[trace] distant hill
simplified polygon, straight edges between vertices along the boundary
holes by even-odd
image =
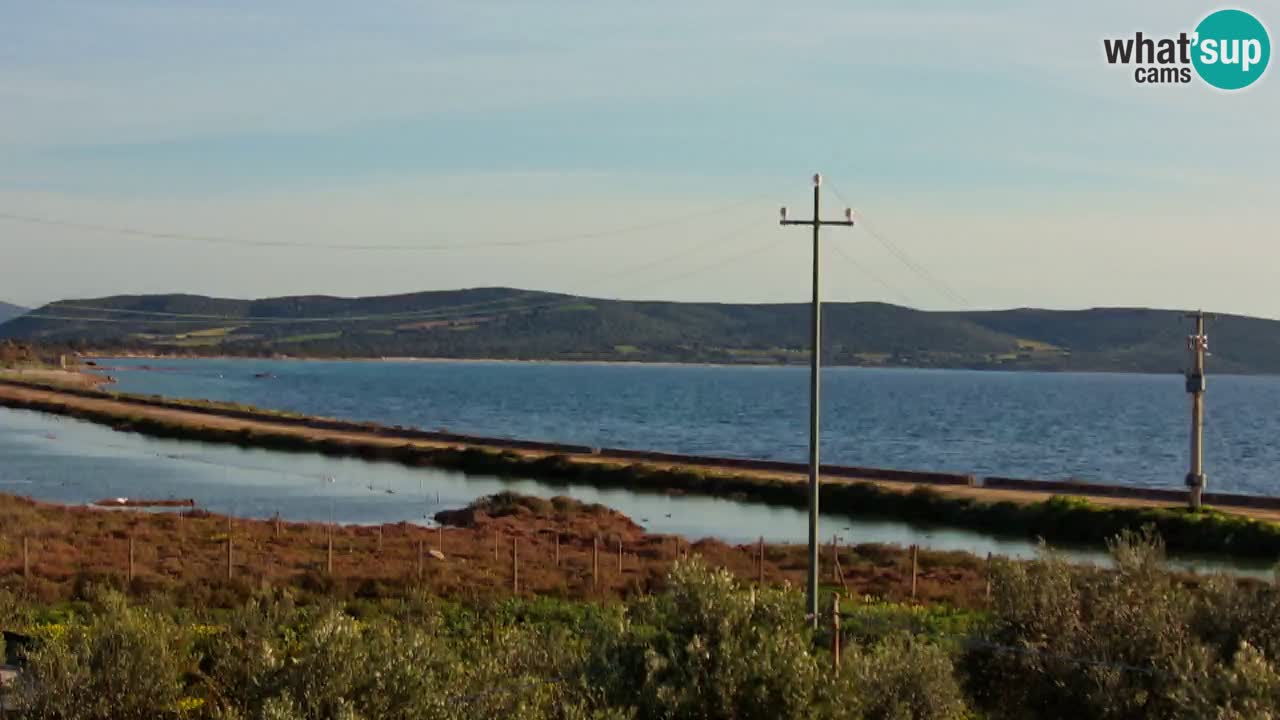
[[[735,304],[619,301],[505,288],[481,288],[361,298],[307,296],[243,300],[184,295],[120,296],[57,302],[0,325],[0,338],[69,345],[91,351],[207,355],[369,357],[420,357],[764,363],[806,363],[809,307],[805,304]],[[928,312],[880,303],[829,303],[824,306],[824,361],[841,365],[1176,372],[1186,365],[1185,337],[1190,327],[1177,310],[1105,309],[1062,311],[1027,309],[965,312]],[[1213,371],[1239,373],[1280,373],[1280,321],[1223,315],[1210,326]]]
[[[26,313],[28,309],[0,301],[0,323],[3,323],[13,318]]]

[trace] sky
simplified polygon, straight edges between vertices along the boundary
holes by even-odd
[[[846,203],[856,208],[859,227],[823,233],[823,297],[829,300],[878,300],[931,309],[1128,306],[1194,308],[1280,318],[1275,209],[1280,183],[1280,79],[1275,68],[1245,92],[1224,93],[1202,85],[1138,85],[1130,69],[1106,65],[1102,39],[1187,32],[1218,5],[1197,2],[912,2],[695,0],[630,3],[575,0],[292,1],[204,0],[0,0],[0,299],[25,305],[122,293],[186,292],[239,298],[299,294],[361,295],[500,285],[626,298],[746,302],[804,301],[809,297],[811,239],[806,229],[778,227],[779,205],[801,218],[812,212],[811,173],[822,172],[824,215],[839,218]],[[1236,3],[1273,27],[1280,27],[1280,1]]]

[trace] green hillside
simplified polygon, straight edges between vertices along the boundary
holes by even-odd
[[[120,296],[57,302],[0,325],[0,338],[72,345],[87,350],[155,353],[364,357],[390,356],[766,363],[807,362],[808,306],[804,304],[732,304],[620,301],[502,288],[481,288],[361,298],[310,296],[241,300],[185,295]],[[1175,372],[1183,368],[1188,324],[1177,310],[1099,309],[1080,311],[1015,310],[970,312],[927,312],[881,303],[828,303],[824,315],[824,361],[854,365]],[[1280,373],[1280,321],[1224,315],[1211,326],[1214,369],[1221,372]]]

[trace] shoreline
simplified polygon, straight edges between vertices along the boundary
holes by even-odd
[[[808,369],[807,362],[694,362],[663,360],[556,359],[428,357],[412,356],[271,356],[178,354],[168,353],[109,353],[89,352],[81,354],[84,359],[99,360],[125,359],[134,360],[178,360],[336,362],[456,363],[499,364],[629,366],[716,368],[787,368]],[[1032,368],[898,365],[878,364],[845,364],[824,362],[823,369],[854,369],[934,372],[1021,373],[1144,376],[1161,377],[1181,374],[1175,371],[1164,372],[1062,368]],[[1214,376],[1249,377],[1280,377],[1280,375],[1267,373],[1240,373],[1218,372]]]
[[[104,386],[114,384],[116,380],[109,376],[95,373],[84,369],[72,370],[66,370],[50,368],[0,368],[0,380],[16,376],[20,378],[19,382],[25,382],[29,379],[39,382],[47,382],[55,385],[83,389],[100,389]]]
[[[0,381],[0,405],[77,417],[124,431],[169,438],[224,443],[282,451],[318,453],[441,468],[502,477],[520,477],[669,494],[689,493],[801,508],[807,504],[805,465],[674,455],[470,437],[276,413],[240,406],[201,404]],[[1105,486],[1042,485],[1033,481],[1012,481],[1004,487],[975,486],[967,476],[824,466],[823,505],[829,512],[931,523],[1017,537],[1042,537],[1051,542],[1098,546],[1122,529],[1152,524],[1160,530],[1171,550],[1269,557],[1280,555],[1280,507],[1218,507],[1214,511],[1194,514],[1175,501],[1136,496],[1136,489]],[[1280,504],[1280,499],[1242,497],[1246,500]],[[1230,496],[1206,496],[1208,504]]]
[[[806,365],[779,363],[704,363],[669,361],[613,360],[581,360],[426,357],[410,356],[401,357],[385,356],[381,357],[297,356],[271,357],[225,355],[108,355],[86,354],[83,358],[100,362],[120,359],[139,360],[201,360],[234,361],[308,362],[397,363],[464,363],[487,364],[575,365],[730,368],[808,367]],[[883,368],[883,366],[836,365],[830,367],[853,368]],[[925,370],[937,368],[914,368],[905,366],[897,369],[912,370]]]

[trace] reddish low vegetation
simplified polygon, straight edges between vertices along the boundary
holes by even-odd
[[[759,546],[649,534],[624,515],[599,505],[585,505],[566,498],[547,500],[504,494],[482,499],[469,508],[440,514],[438,529],[403,523],[376,526],[347,526],[233,518],[197,510],[178,513],[51,505],[0,494],[0,585],[51,601],[78,597],[92,584],[114,585],[138,595],[165,593],[179,602],[220,606],[234,604],[262,585],[289,585],[306,592],[344,597],[396,596],[418,584],[444,596],[475,597],[517,592],[573,598],[624,597],[660,589],[675,559],[692,554],[749,580],[803,586],[806,563],[803,545],[765,545],[761,568]],[[877,545],[824,547],[825,582],[843,585],[843,592],[898,599],[911,597],[911,557],[907,549]],[[971,608],[984,603],[985,561],[968,554],[920,552],[917,599]],[[842,578],[832,574],[832,558],[838,558]]]
[[[534,538],[558,533],[563,540],[590,540],[594,538],[614,538],[629,543],[643,542],[645,530],[625,515],[600,504],[585,504],[567,497],[556,497],[549,500],[506,492],[478,499],[466,508],[436,513],[435,520],[444,525],[491,532],[498,532],[511,537]]]

